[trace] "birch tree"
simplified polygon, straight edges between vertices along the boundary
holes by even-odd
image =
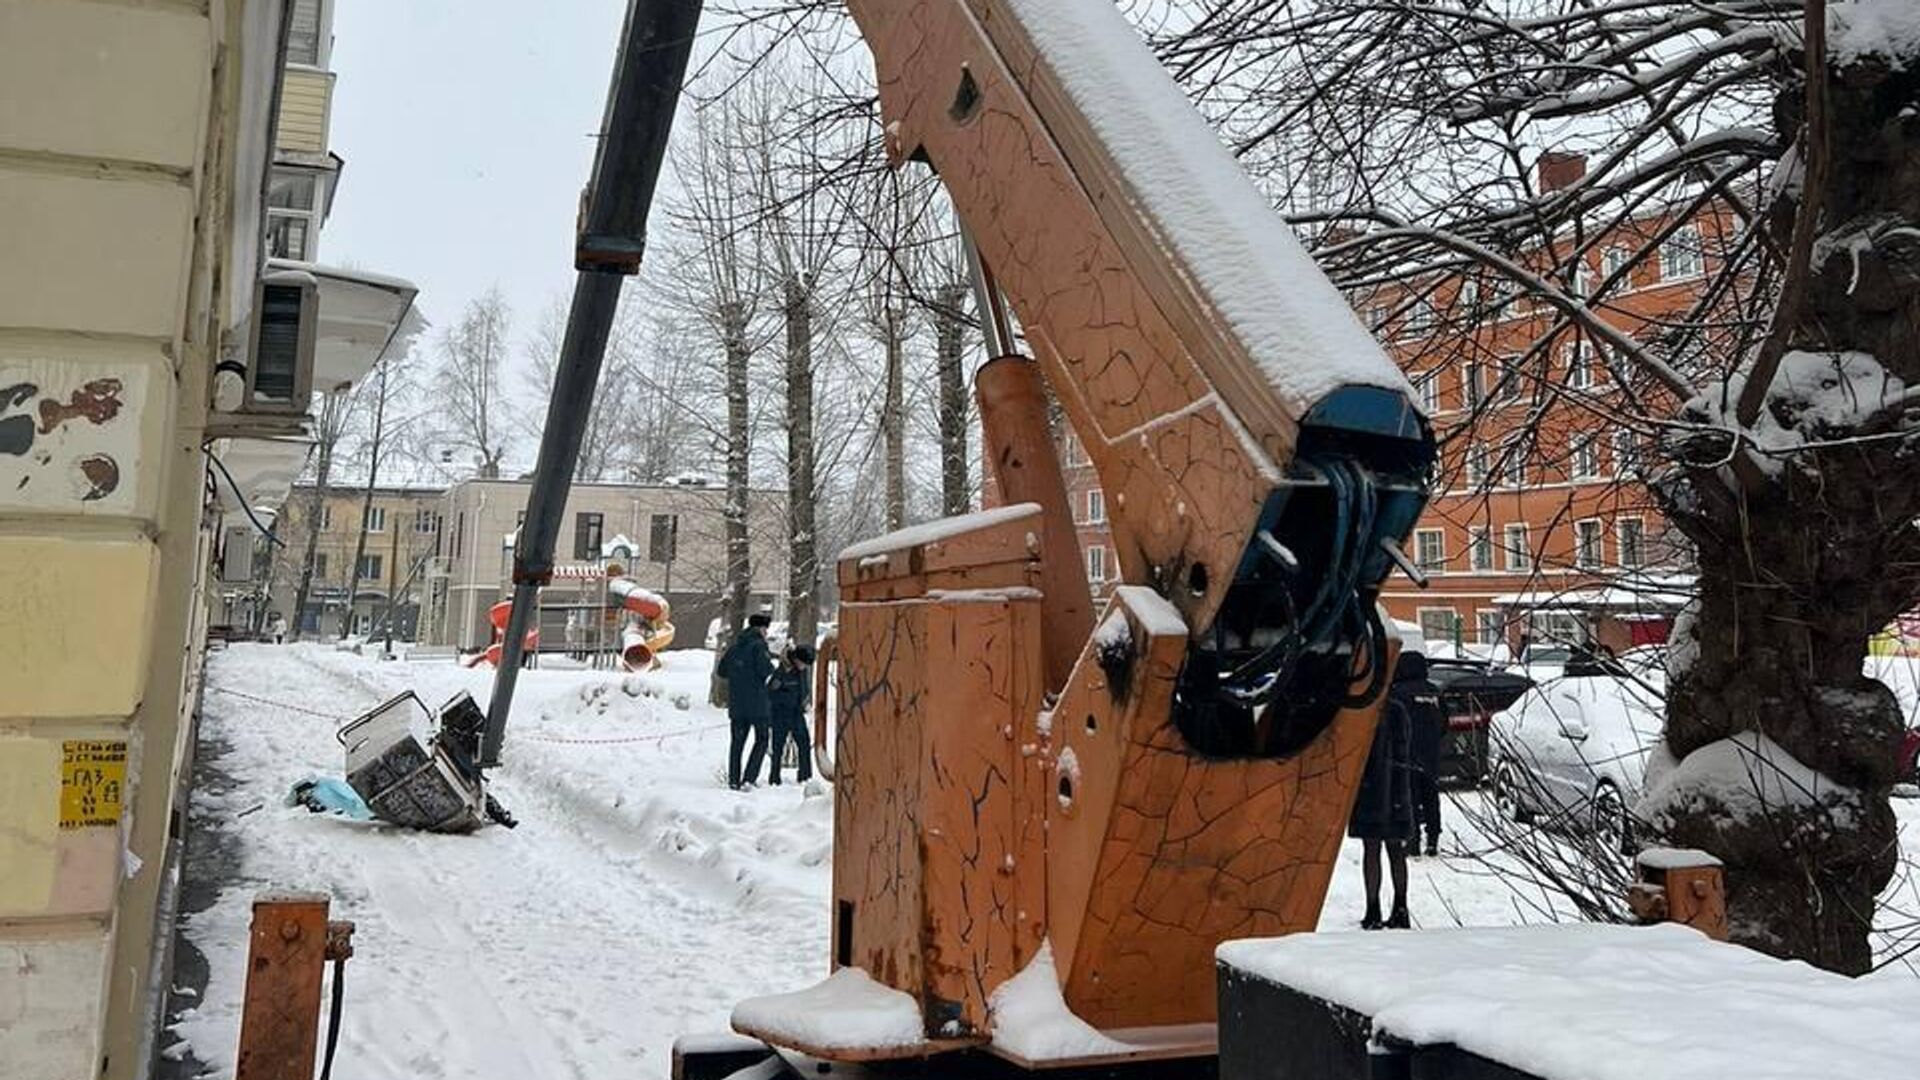
[[[442,332],[437,341],[437,383],[444,396],[445,411],[440,418],[445,445],[468,452],[482,477],[497,477],[506,451],[506,429],[509,419],[501,396],[500,375],[511,345],[511,310],[497,286],[469,302],[458,321]]]

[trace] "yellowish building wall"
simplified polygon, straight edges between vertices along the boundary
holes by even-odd
[[[199,666],[202,492],[205,379],[233,311],[228,290],[248,288],[252,268],[221,265],[232,249],[238,72],[246,0],[210,5],[102,0],[0,0],[0,256],[0,1080],[66,1080],[144,1075],[154,1004],[152,968],[170,824]]]

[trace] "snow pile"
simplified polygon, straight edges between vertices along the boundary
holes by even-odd
[[[1036,51],[1102,141],[1133,199],[1180,262],[1266,374],[1282,403],[1297,415],[1341,385],[1362,384],[1399,390],[1419,407],[1406,380],[1191,103],[1110,0],[1009,0],[1007,7],[1030,36]]]
[[[815,986],[803,990],[742,1001],[732,1012],[733,1028],[780,1045],[815,1050],[891,1049],[914,1046],[925,1042],[922,1015],[913,996],[878,983],[859,968],[843,967]]]
[[[1787,458],[1808,444],[1848,437],[1868,418],[1902,399],[1906,389],[1902,380],[1885,369],[1872,355],[1854,350],[1825,353],[1794,350],[1785,354],[1772,380],[1763,407],[1747,435],[1758,450],[1760,467],[1777,474]],[[1731,431],[1739,428],[1735,412],[1748,375],[1738,372],[1688,404],[1687,413],[1702,418],[1709,424]]]
[[[1920,53],[1920,4],[1910,0],[1855,0],[1855,2],[1831,5],[1828,11],[1829,56],[1842,65],[1854,63],[1870,54],[1885,58],[1895,70],[1903,69],[1908,61]]]
[[[1132,641],[1131,623],[1124,610],[1116,606],[1111,608],[1095,631],[1093,638],[1094,645],[1103,650],[1129,648]]]
[[[993,1046],[1027,1062],[1041,1062],[1073,1057],[1125,1054],[1137,1048],[1106,1036],[1071,1012],[1064,1000],[1049,941],[1045,942],[1024,969],[994,990],[989,999]]]
[[[1042,511],[1035,503],[1021,503],[973,513],[938,519],[900,529],[841,549],[838,561],[859,560],[864,565],[877,565],[893,552],[948,540],[959,535],[1012,521],[1038,516]],[[868,559],[876,560],[873,564],[865,563]]]
[[[1839,826],[1850,822],[1862,807],[1859,793],[1809,768],[1763,733],[1743,732],[1701,747],[1677,762],[1663,744],[1648,767],[1646,792],[1636,811],[1660,833],[1670,828],[1676,818],[1704,812],[1750,823],[1771,813],[1825,811]]]
[[[1126,607],[1138,621],[1147,634],[1157,636],[1186,636],[1189,631],[1183,616],[1168,600],[1148,587],[1139,585],[1121,585],[1113,590],[1113,601]]]
[[[1808,1080],[1817,1076],[1885,1080],[1910,1076],[1920,1056],[1920,982],[1898,977],[1857,981],[1710,939],[1673,923],[1647,927],[1568,924],[1553,926],[1431,931],[1414,934],[1324,933],[1224,943],[1217,952],[1222,963],[1371,1017],[1373,1033],[1422,1044],[1450,1044],[1547,1080],[1726,1080]]]

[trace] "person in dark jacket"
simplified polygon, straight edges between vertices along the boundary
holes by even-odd
[[[1425,832],[1425,854],[1437,856],[1441,825],[1441,801],[1438,783],[1447,718],[1440,706],[1438,687],[1430,680],[1427,659],[1418,652],[1402,651],[1391,693],[1405,703],[1410,719],[1411,786],[1416,829],[1412,840],[1415,855],[1419,852],[1419,832]]]
[[[1401,689],[1402,672],[1410,669],[1404,652],[1376,730],[1349,826],[1349,835],[1363,841],[1363,876],[1367,897],[1362,929],[1408,928],[1410,921],[1406,904],[1407,884],[1406,845],[1416,836],[1411,783],[1411,713]],[[1389,862],[1393,887],[1392,912],[1383,920],[1380,913],[1381,859],[1383,847]],[[1424,682],[1424,657],[1418,669]]]
[[[731,727],[728,773],[729,786],[735,790],[757,782],[768,739],[770,712],[767,682],[773,666],[765,634],[771,620],[764,614],[749,616],[747,626],[738,633],[718,663],[717,672],[728,684],[728,711]],[[750,735],[753,741],[742,776],[741,756]]]
[[[786,650],[766,683],[770,706],[771,750],[769,761],[769,785],[779,785],[786,744],[790,738],[797,753],[796,779],[804,785],[812,776],[811,745],[805,716],[808,699],[810,667],[815,655],[813,648],[797,643]]]

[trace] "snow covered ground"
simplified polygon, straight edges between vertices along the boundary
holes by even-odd
[[[312,814],[282,804],[287,789],[303,776],[339,774],[338,723],[408,688],[433,707],[462,689],[484,701],[492,673],[440,663],[383,662],[318,646],[237,645],[212,657],[202,739],[222,781],[195,792],[195,828],[218,828],[233,861],[218,899],[185,919],[185,936],[208,958],[208,986],[163,1041],[169,1055],[207,1062],[212,1076],[232,1075],[252,897],[266,888],[314,889],[334,896],[334,916],[357,922],[337,1075],[359,1078],[664,1077],[676,1035],[723,1030],[736,1001],[806,986],[826,975],[831,801],[820,785],[731,792],[724,786],[725,717],[704,704],[710,653],[668,652],[664,671],[645,676],[547,669],[525,673],[495,793],[522,824],[466,837],[427,836]],[[1411,908],[1416,926],[1505,925],[1538,918],[1478,861],[1447,857],[1412,863]],[[1321,925],[1328,930],[1352,928],[1363,909],[1357,842],[1344,847]],[[1449,850],[1484,847],[1457,809],[1450,807]],[[1920,810],[1908,799],[1899,808],[1913,847]]]

